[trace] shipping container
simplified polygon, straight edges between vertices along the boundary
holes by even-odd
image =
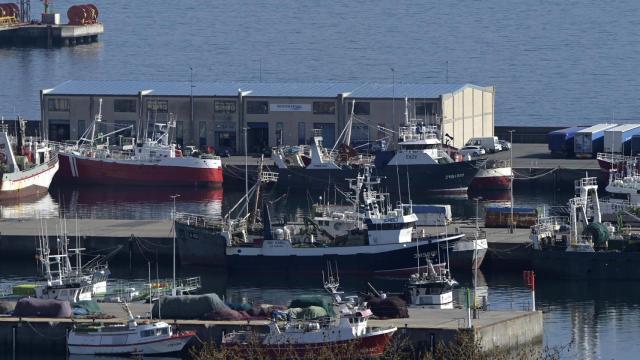
[[[572,127],[564,129],[553,131],[547,134],[548,146],[552,156],[557,157],[572,157],[574,154],[574,137],[575,133],[587,127],[582,126],[580,127]]]
[[[490,228],[494,228],[509,227],[511,220],[511,208],[506,206],[494,206],[485,208],[485,227]],[[537,220],[537,209],[533,208],[519,207],[513,207],[513,221],[516,228],[528,228],[536,224]]]
[[[574,152],[577,157],[582,157],[591,158],[599,152],[603,152],[604,148],[604,134],[606,130],[616,127],[619,124],[612,124],[602,123],[604,124],[599,124],[580,130],[574,134]]]
[[[452,219],[451,205],[431,205],[416,204],[412,205],[404,205],[406,208],[411,206],[418,219],[416,225],[421,226],[443,226],[450,223]]]
[[[632,136],[640,134],[640,124],[625,124],[607,130],[605,131],[604,142],[604,152],[609,153],[620,153],[620,154],[624,152],[624,145],[630,145],[627,141],[631,140]]]

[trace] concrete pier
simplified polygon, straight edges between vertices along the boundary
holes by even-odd
[[[370,326],[394,326],[399,329],[395,336],[406,336],[416,349],[428,351],[441,342],[448,343],[461,331],[468,331],[479,341],[483,349],[489,350],[499,347],[505,349],[513,349],[524,345],[541,343],[543,334],[543,318],[541,312],[521,311],[481,311],[478,319],[473,319],[471,329],[467,325],[467,311],[463,309],[442,310],[415,308],[409,308],[410,317],[405,319],[373,320],[369,322]],[[0,348],[5,349],[5,355],[14,349],[16,354],[30,354],[35,353],[66,354],[66,333],[77,323],[95,322],[116,323],[125,321],[125,315],[118,304],[102,303],[101,308],[104,313],[117,316],[113,319],[98,320],[76,319],[29,318],[0,317]],[[194,330],[201,341],[212,341],[219,343],[223,334],[236,330],[252,328],[256,331],[266,331],[266,320],[243,321],[211,321],[162,319],[182,330]],[[132,312],[139,315],[148,313],[150,307],[144,304],[130,304]]]
[[[143,261],[145,256],[157,252],[160,259],[170,258],[172,254],[172,224],[170,220],[161,221],[155,220],[106,220],[84,219],[78,220],[76,233],[76,225],[75,220],[68,219],[66,224],[69,239],[73,242],[77,234],[80,238],[83,248],[90,252],[94,251],[107,252],[119,246],[123,248],[110,261],[122,263]],[[0,258],[7,259],[32,259],[36,250],[37,239],[42,227],[39,219],[1,219],[0,224]],[[56,229],[62,225],[58,219],[45,219],[47,233],[48,233],[51,246],[55,247],[57,233]]]
[[[82,44],[86,44],[98,41],[98,36],[104,32],[104,26],[101,22],[96,24],[78,25],[55,25],[33,24],[24,24],[8,27],[0,27],[0,46],[30,46],[49,47],[72,46]]]

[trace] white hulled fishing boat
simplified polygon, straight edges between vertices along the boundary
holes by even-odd
[[[0,123],[0,200],[22,198],[46,193],[58,168],[58,158],[47,141],[39,141],[31,138],[25,139],[25,122],[20,117],[17,122],[16,137],[9,136],[8,125]]]
[[[77,326],[69,332],[67,340],[69,353],[81,355],[151,355],[168,354],[182,351],[191,338],[197,335],[192,331],[174,332],[170,325],[161,321],[138,324],[125,302],[124,308],[128,315],[128,324],[97,325],[93,324],[82,326]]]

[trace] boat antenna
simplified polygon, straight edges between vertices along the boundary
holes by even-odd
[[[419,277],[420,275],[420,260],[419,243],[420,238],[417,238],[416,241],[416,248],[417,266],[417,271]]]
[[[151,273],[151,263],[152,262],[148,261],[148,270],[149,290],[149,305],[150,311],[149,309],[150,316],[150,320],[153,320],[153,316],[152,309],[153,305],[152,296],[152,292]]]
[[[99,101],[99,109],[98,113],[95,117],[92,128],[91,136],[90,141],[90,146],[93,147],[95,139],[96,124],[102,121],[102,98],[100,98]]]
[[[448,228],[447,224],[446,215],[444,220],[445,236],[446,249],[447,269],[447,273],[449,278],[451,278],[450,263],[449,253],[448,238]],[[477,234],[476,236],[476,241],[477,239]],[[477,245],[477,242],[474,243]]]

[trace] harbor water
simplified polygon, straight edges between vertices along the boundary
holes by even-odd
[[[191,66],[194,80],[221,81],[288,81],[309,82],[332,81],[387,82],[438,83],[470,83],[496,86],[496,125],[580,125],[610,120],[637,119],[639,77],[636,70],[640,57],[639,1],[623,0],[614,3],[592,0],[568,1],[524,1],[492,0],[477,2],[444,2],[384,1],[374,3],[360,0],[327,2],[271,1],[246,0],[229,2],[197,0],[176,4],[172,2],[112,0],[95,2],[100,10],[99,20],[105,24],[105,32],[98,43],[57,49],[0,48],[3,85],[0,89],[0,115],[11,118],[18,113],[29,119],[39,119],[39,90],[52,87],[66,80],[113,79],[189,80]],[[66,10],[78,1],[60,0],[53,3],[53,9],[66,21]],[[33,3],[32,15],[39,18],[41,3]]]
[[[597,359],[601,358],[634,359],[632,348],[638,346],[633,339],[640,330],[640,306],[636,301],[639,295],[633,285],[625,282],[571,281],[556,279],[545,279],[537,284],[537,307],[544,312],[544,345],[566,346],[569,351],[563,354],[568,359]],[[182,194],[176,200],[176,211],[205,213],[215,217],[227,212],[242,195],[242,190],[232,187],[201,189],[156,189],[145,193],[135,187],[118,190],[102,187],[76,187],[52,186],[49,193],[42,198],[18,204],[3,204],[1,213],[4,218],[26,218],[34,216],[55,217],[62,213],[83,218],[114,218],[169,219],[173,210],[172,194]],[[320,269],[316,280],[309,277],[230,278],[222,272],[200,267],[179,268],[179,277],[202,276],[203,291],[211,291],[224,295],[228,300],[273,303],[286,303],[297,294],[322,292]],[[478,276],[478,302],[485,296],[489,309],[524,309],[530,306],[531,298],[519,272],[486,270]],[[456,218],[474,218],[477,204],[481,218],[485,206],[508,199],[509,192],[505,194],[483,194],[476,197],[438,198],[424,198],[424,202],[452,204]],[[564,205],[568,195],[523,185],[514,189],[515,205],[547,208]],[[317,199],[321,195],[292,196],[274,189],[267,194],[273,201],[273,214],[284,213],[290,218],[307,214],[313,198]],[[5,285],[32,280],[37,267],[32,258],[16,262],[3,262],[0,266],[0,282]],[[370,281],[377,288],[388,292],[403,291],[403,279],[366,278],[342,278],[342,287],[347,292],[367,291],[366,282]],[[146,267],[134,269],[132,274],[126,266],[113,268],[111,286],[121,286],[126,283],[134,287],[141,287],[148,275]],[[474,278],[471,272],[452,270],[463,287],[473,287]],[[159,276],[164,279],[171,276],[171,264],[159,264]]]
[[[609,121],[638,120],[640,78],[636,68],[640,60],[640,1],[623,0],[613,3],[591,0],[567,1],[522,1],[444,2],[384,1],[373,4],[362,0],[323,2],[241,0],[227,3],[198,0],[180,3],[145,0],[96,1],[106,31],[97,43],[54,49],[26,48],[1,48],[0,116],[10,120],[19,114],[32,121],[40,118],[39,91],[70,79],[89,80],[127,79],[189,81],[192,68],[193,81],[326,82],[470,83],[496,86],[496,125],[574,126]],[[640,291],[634,282],[543,279],[537,285],[537,308],[544,312],[544,345],[566,347],[562,359],[636,359],[640,348]],[[244,183],[217,188],[195,189],[120,187],[73,187],[55,183],[44,196],[0,204],[0,219],[76,217],[90,219],[170,219],[174,210],[217,217],[227,212],[243,195]],[[298,294],[322,292],[320,272],[317,278],[234,278],[207,268],[179,268],[179,276],[202,276],[203,291],[213,291],[235,301],[285,303]],[[489,309],[522,309],[530,307],[531,297],[518,272],[484,270],[475,285],[473,273],[453,270],[462,287],[474,287],[485,296]],[[510,192],[473,194],[466,197],[428,197],[411,199],[416,203],[451,204],[454,218],[482,217],[484,207],[494,203],[509,204]],[[269,190],[273,214],[285,214],[290,220],[309,214],[312,203],[337,199],[336,193],[292,193]],[[514,205],[549,209],[566,204],[572,191],[559,192],[540,186],[517,186]],[[34,258],[0,262],[0,285],[31,281],[37,268]],[[343,278],[342,287],[348,294],[366,290],[366,280],[385,291],[402,291],[402,280]],[[147,269],[113,268],[112,284],[142,284],[147,277]],[[52,7],[65,21],[67,8],[78,1],[57,0]],[[159,264],[160,277],[170,277],[171,264]],[[42,4],[33,2],[32,14],[38,18]]]

